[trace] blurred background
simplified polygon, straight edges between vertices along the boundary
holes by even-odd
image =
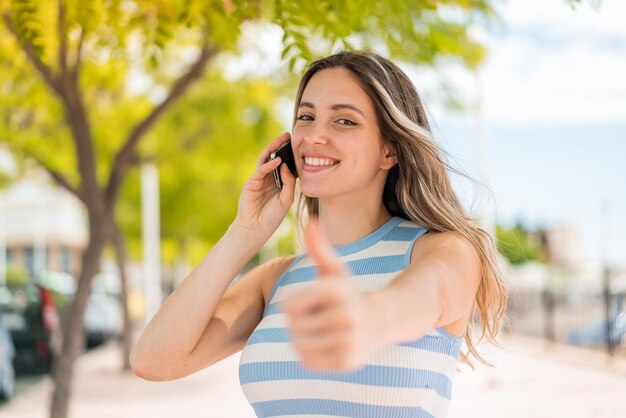
[[[455,188],[468,210],[496,237],[511,296],[504,344],[510,351],[493,353],[497,371],[484,368],[461,373],[454,417],[495,416],[626,417],[626,410],[614,399],[626,386],[626,220],[626,44],[626,3],[618,0],[588,1],[569,0],[329,2],[247,1],[0,1],[3,20],[0,30],[0,394],[0,416],[32,417],[173,415],[184,403],[183,416],[254,416],[238,389],[235,357],[183,381],[155,384],[141,381],[129,372],[128,355],[134,339],[169,294],[216,243],[235,217],[239,193],[265,143],[291,127],[292,107],[299,74],[311,59],[341,49],[372,49],[392,58],[409,74],[425,102],[433,131],[451,166],[470,177],[451,173]],[[246,268],[276,256],[299,251],[292,212]],[[561,376],[540,393],[531,392],[536,375]],[[590,395],[585,382],[595,382],[596,392]],[[536,400],[551,391],[550,399]]]

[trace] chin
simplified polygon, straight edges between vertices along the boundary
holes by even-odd
[[[314,198],[319,198],[324,196],[323,188],[318,185],[308,185],[300,183],[300,190],[303,195],[307,197]]]

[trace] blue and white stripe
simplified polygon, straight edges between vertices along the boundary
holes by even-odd
[[[297,257],[275,284],[261,321],[248,340],[240,358],[239,373],[242,390],[259,417],[291,416],[300,418],[313,417],[446,417],[462,339],[449,334],[442,328],[433,330],[419,340],[384,346],[373,354],[366,365],[353,372],[317,372],[301,367],[298,353],[293,349],[285,315],[280,311],[280,302],[293,293],[306,288],[317,275],[316,267],[306,254]],[[352,274],[351,281],[360,292],[374,291],[390,284],[408,265],[413,244],[427,230],[413,222],[395,216],[371,234],[355,242],[334,248]]]

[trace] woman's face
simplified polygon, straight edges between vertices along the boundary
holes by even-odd
[[[303,194],[310,197],[325,197],[348,193],[369,195],[374,188],[380,188],[380,194],[388,171],[396,162],[395,156],[385,157],[391,149],[382,139],[374,107],[372,102],[355,77],[347,69],[339,67],[320,71],[311,78],[305,88],[298,108],[292,135],[292,145],[300,180],[300,188]]]

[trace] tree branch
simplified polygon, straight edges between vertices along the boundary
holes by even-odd
[[[36,54],[30,42],[21,40],[19,34],[9,13],[7,11],[3,16],[6,25],[10,31],[15,37],[16,40],[28,58],[33,64],[42,76],[47,84],[58,94],[61,95],[61,88],[59,83],[52,71]]]
[[[80,36],[78,44],[76,50],[76,59],[74,64],[71,70],[71,75],[75,83],[77,84],[79,76],[79,71],[81,63],[82,57],[82,51],[85,38],[86,34],[84,29],[81,28]]]
[[[83,183],[81,192],[76,191],[76,195],[80,197],[89,207],[95,207],[99,205],[98,189],[96,180],[94,151],[84,107],[75,80],[65,72],[61,72],[61,77],[56,76],[52,71],[36,54],[30,42],[21,40],[12,18],[8,12],[3,15],[5,23],[28,58],[43,77],[45,81],[59,97],[65,105],[66,119],[73,133],[79,170],[83,179]],[[62,31],[65,10],[60,4],[59,9],[59,30]],[[65,38],[61,36],[61,49],[66,49]],[[59,51],[59,61],[64,62],[66,58],[60,58],[67,53]]]
[[[90,125],[87,114],[87,110],[83,103],[82,93],[78,84],[78,76],[80,69],[80,52],[82,48],[84,37],[84,31],[81,31],[81,36],[77,49],[76,63],[72,68],[68,68],[69,63],[68,54],[68,41],[66,31],[66,11],[64,0],[58,0],[58,14],[57,29],[59,40],[58,58],[60,71],[58,78],[58,83],[60,91],[60,96],[65,106],[66,120],[72,131],[76,152],[78,168],[82,178],[81,191],[86,204],[91,210],[100,210],[103,206],[101,191],[97,181],[97,164]]]
[[[80,199],[84,203],[86,204],[86,201],[82,192],[71,185],[70,183],[62,174],[51,167],[39,157],[35,155],[30,155],[41,167],[45,169],[52,178],[61,186]]]
[[[58,0],[58,14],[57,29],[59,40],[59,52],[58,56],[59,66],[61,74],[65,74],[67,71],[67,41],[65,31],[65,21],[66,17],[65,8],[63,0]]]
[[[97,164],[91,130],[85,107],[83,103],[81,93],[78,86],[69,74],[62,74],[63,78],[61,82],[63,93],[61,97],[65,106],[66,118],[68,124],[72,132],[72,136],[75,146],[78,170],[82,178],[82,190],[86,205],[92,210],[100,211],[104,209],[103,200],[103,196],[97,180]]]
[[[194,80],[200,77],[209,61],[216,55],[217,50],[210,48],[205,44],[202,48],[200,55],[196,61],[192,64],[186,73],[175,82],[165,100],[155,107],[150,114],[133,129],[125,143],[116,155],[106,191],[106,197],[108,202],[112,202],[119,191],[120,186],[126,171],[130,168],[135,150],[139,141],[148,130],[158,119],[162,114],[177,98],[181,96]]]
[[[84,193],[80,190],[73,187],[69,181],[59,172],[48,165],[44,160],[33,153],[20,146],[15,145],[16,150],[27,158],[29,157],[34,159],[58,184],[80,199],[84,203],[86,203]],[[27,129],[32,126],[34,118],[34,111],[29,111],[22,121],[18,125],[19,129]]]

